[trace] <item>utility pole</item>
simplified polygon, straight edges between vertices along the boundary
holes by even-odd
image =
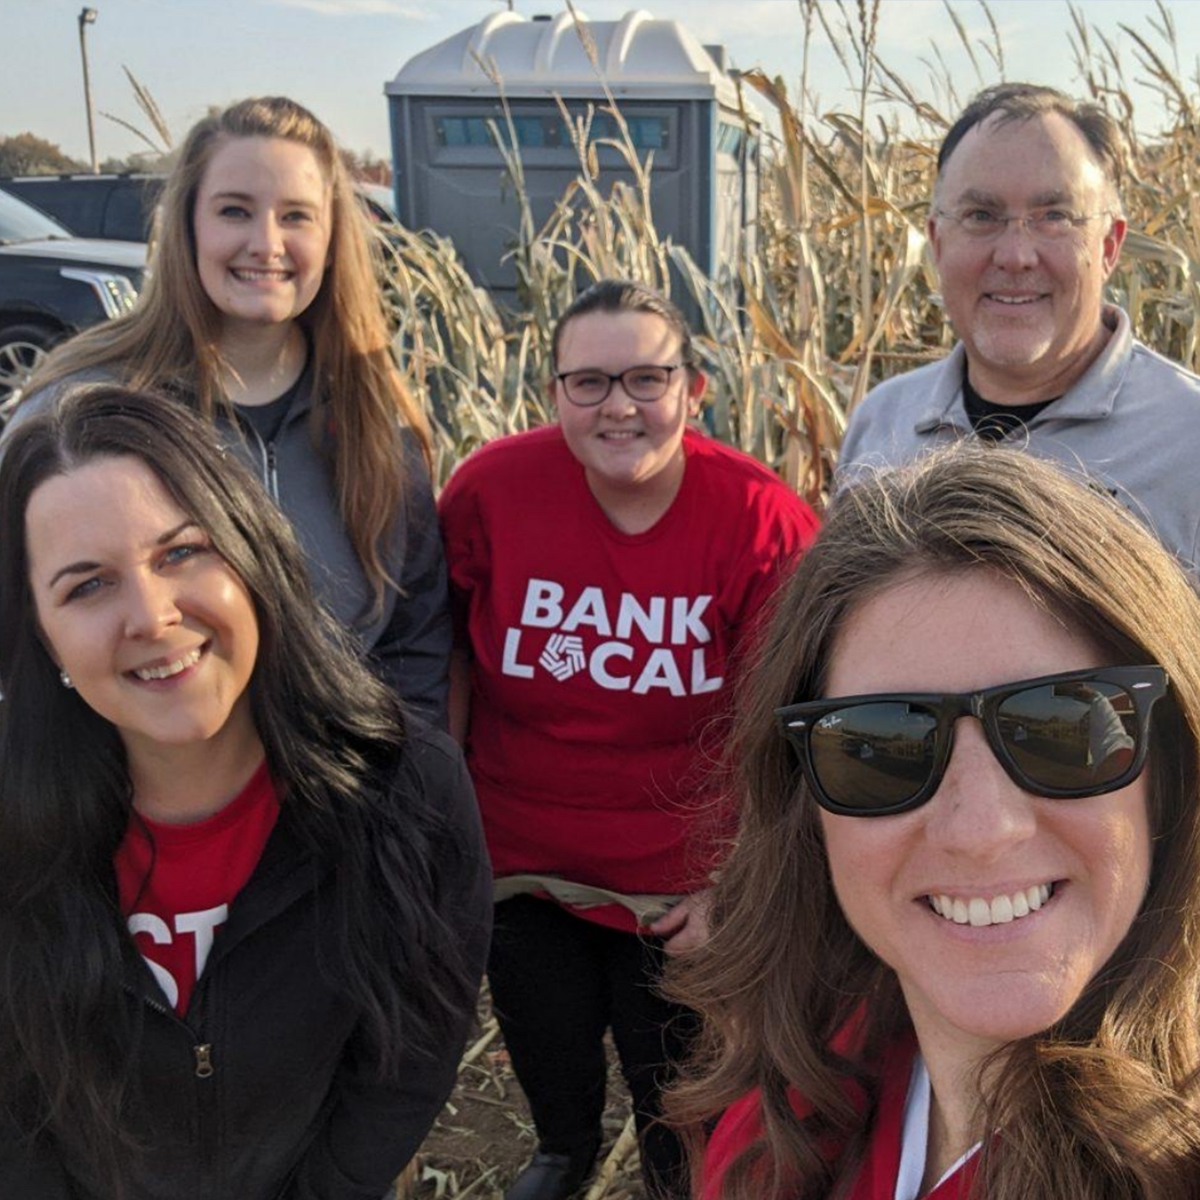
[[[98,14],[96,8],[84,7],[80,12],[78,19],[88,132],[92,174],[98,174],[99,170],[94,131],[94,114],[90,86],[86,39],[86,26],[95,22]]]

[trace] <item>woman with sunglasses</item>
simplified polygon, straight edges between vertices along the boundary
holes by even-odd
[[[610,1025],[634,1103],[647,1185],[659,1197],[679,1186],[680,1149],[673,1135],[656,1123],[659,1088],[684,1039],[688,1015],[653,991],[665,954],[681,953],[703,938],[703,894],[712,852],[694,835],[706,794],[703,784],[739,658],[782,569],[816,531],[814,515],[768,469],[689,428],[706,385],[679,309],[642,284],[608,279],[584,292],[563,315],[554,334],[556,424],[482,448],[452,476],[441,506],[459,638],[471,675],[452,673],[452,725],[464,731],[500,896],[488,973],[497,1014],[538,1131],[539,1153],[508,1193],[508,1200],[559,1200],[577,1190],[597,1154],[605,1089],[604,1032]]]
[[[311,592],[297,539],[250,473],[220,447],[212,427],[180,404],[111,387],[76,394],[15,430],[0,468],[0,971],[0,1188],[4,1200],[378,1200],[419,1145],[453,1085],[483,968],[491,913],[490,879],[466,766],[451,740],[404,715],[397,697],[373,676]]]
[[[781,601],[741,709],[734,742],[743,802],[740,833],[714,894],[710,942],[680,970],[672,993],[699,1011],[707,1029],[689,1080],[672,1098],[672,1114],[696,1136],[724,1109],[703,1160],[703,1200],[956,1200],[1194,1200],[1200,1193],[1200,601],[1173,559],[1110,499],[1019,453],[965,449],[849,489]]]

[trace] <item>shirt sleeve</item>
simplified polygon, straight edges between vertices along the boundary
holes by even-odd
[[[730,578],[737,581],[738,591],[734,605],[737,640],[733,655],[735,677],[751,657],[773,613],[777,593],[790,577],[803,554],[814,541],[820,528],[820,520],[810,506],[789,490],[782,487],[772,490],[772,499],[761,506],[756,528],[747,540],[748,548]]]
[[[727,666],[729,700],[723,713],[708,724],[704,732],[704,757],[719,761],[724,755],[724,742],[731,732],[734,700],[740,682],[751,665],[774,611],[778,593],[819,531],[820,522],[815,512],[790,489],[774,483],[755,500],[750,524],[738,530],[738,541],[747,547],[734,561],[727,575],[728,584],[723,603],[730,629],[730,645]],[[694,854],[710,873],[717,869],[729,841],[736,835],[740,806],[734,790],[726,787],[712,793],[706,836],[696,838]],[[705,856],[700,847],[709,846],[712,854]]]
[[[400,594],[396,596],[391,617],[369,654],[384,680],[424,719],[440,727],[445,726],[451,636],[445,559],[430,478],[415,435],[405,430],[405,475],[408,485],[406,493],[403,562],[399,580]]]
[[[414,1047],[407,1051],[395,1074],[404,1084],[380,1083],[376,1074],[377,1057],[366,1033],[359,1029],[347,1045],[332,1090],[326,1121],[296,1169],[280,1200],[379,1200],[422,1143],[453,1088],[466,1039],[475,1011],[474,1001],[486,961],[491,925],[491,877],[473,790],[461,753],[444,735],[424,735],[413,739],[415,765],[432,807],[445,814],[443,841],[433,849],[438,858],[436,904],[462,954],[462,965],[470,983],[470,1000],[453,1015],[451,1030],[434,1052]]]
[[[468,459],[452,476],[442,493],[438,507],[448,565],[450,609],[454,644],[461,647],[470,647],[469,620],[471,593],[489,574],[484,533],[486,521],[480,512],[479,489],[476,485],[479,463]]]
[[[890,455],[884,419],[889,404],[900,404],[904,396],[894,392],[890,381],[886,381],[871,390],[850,415],[837,454],[837,460],[832,481],[831,500],[835,500],[847,488],[870,477],[891,462],[894,452]]]

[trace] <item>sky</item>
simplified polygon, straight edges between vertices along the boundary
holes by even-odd
[[[313,110],[348,149],[388,157],[389,139],[384,84],[414,55],[507,5],[497,0],[89,0],[99,15],[86,34],[95,109],[145,127],[122,67],[128,68],[153,95],[177,141],[209,108],[255,94],[287,94]],[[77,20],[81,0],[0,0],[0,20],[5,50],[0,82],[0,136],[29,131],[60,145],[69,155],[86,161],[88,145]],[[804,30],[795,0],[593,0],[580,0],[576,7],[593,20],[612,20],[639,6],[657,17],[681,20],[703,43],[725,43],[733,65],[745,69],[757,66],[794,84],[800,72]],[[928,91],[929,68],[922,61],[941,51],[963,96],[980,84],[941,0],[883,0],[878,41],[880,56],[922,93]],[[1072,22],[1066,0],[991,0],[1006,56],[1007,76],[1079,90],[1067,36]],[[1129,77],[1138,76],[1124,23],[1161,45],[1150,24],[1157,12],[1151,0],[1079,0],[1077,6],[1089,24],[1111,39],[1125,58]],[[816,34],[810,56],[810,81],[823,110],[850,107],[845,74],[824,33]],[[1195,76],[1200,48],[1200,4],[1171,3],[1184,76]],[[145,146],[114,121],[97,116],[97,155],[123,157]],[[954,8],[972,39],[986,35],[987,23],[978,2],[958,0]],[[515,10],[525,16],[562,11],[564,0],[514,0]],[[982,50],[978,52],[983,84],[999,78]],[[1150,98],[1137,102],[1137,112],[1157,112]]]

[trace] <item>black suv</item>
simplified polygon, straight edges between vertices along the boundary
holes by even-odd
[[[145,269],[146,246],[142,243],[77,238],[48,216],[13,196],[0,192],[0,420],[50,346],[84,328],[132,309]]]
[[[77,236],[134,241],[148,241],[153,211],[166,180],[165,174],[44,175],[0,177],[0,189],[36,207],[60,223]]]

